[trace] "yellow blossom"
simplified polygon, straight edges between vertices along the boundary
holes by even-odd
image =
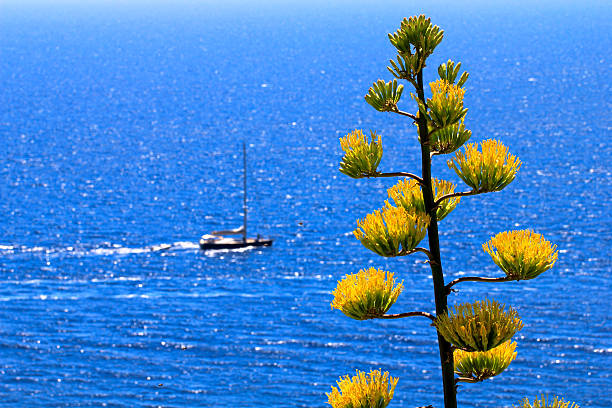
[[[559,397],[555,396],[554,399],[549,398],[546,396],[542,395],[538,398],[539,397],[534,398],[533,403],[527,397],[522,401],[518,407],[512,406],[515,408],[579,408],[579,405],[573,402],[568,401],[566,402],[563,398],[559,399]]]
[[[521,165],[520,159],[508,153],[508,148],[500,142],[496,140],[490,139],[482,142],[481,145],[482,152],[478,150],[478,144],[468,144],[465,148],[465,153],[461,152],[457,152],[454,158],[447,162],[448,166],[453,169],[462,180],[475,191],[482,192],[488,192],[499,191],[513,181]]]
[[[449,310],[448,314],[438,315],[433,324],[442,336],[450,343],[461,349],[468,351],[487,351],[496,347],[510,339],[523,325],[516,311],[511,308],[506,312],[504,306],[495,301],[484,300],[454,306],[454,312]]]
[[[393,397],[394,391],[399,378],[390,377],[389,372],[382,373],[378,370],[372,370],[368,375],[364,372],[357,370],[356,375],[352,377],[346,376],[337,381],[337,388],[332,386],[332,391],[326,394],[328,397],[328,404],[335,408],[385,408]]]
[[[377,168],[382,158],[383,151],[382,147],[381,136],[371,131],[370,142],[361,129],[349,133],[340,139],[341,148],[345,152],[340,165],[340,171],[352,178],[359,178],[371,176],[377,174]]]
[[[443,98],[459,102],[463,102],[465,91],[464,89],[457,85],[450,83],[444,79],[439,79],[429,84],[431,89],[432,95],[431,100],[435,102],[439,101]]]
[[[403,208],[393,207],[387,202],[385,207],[381,210],[377,210],[367,216],[363,219],[357,221],[358,228],[354,230],[354,235],[365,247],[382,256],[389,257],[404,255],[415,248],[421,240],[425,237],[430,220],[429,216],[423,214],[411,213]]]
[[[370,268],[361,270],[356,274],[350,274],[345,276],[338,284],[333,293],[334,298],[331,304],[332,308],[338,309],[351,318],[358,320],[362,320],[374,318],[384,315],[397,299],[403,288],[402,282],[395,286],[394,273],[371,267]]]
[[[508,278],[519,280],[525,280],[532,279],[544,272],[552,268],[557,259],[558,253],[555,246],[548,241],[541,235],[529,230],[519,230],[499,233],[482,246],[484,251],[490,255],[495,263],[505,272]]]
[[[482,352],[471,352],[460,350],[454,351],[454,359],[455,373],[462,378],[466,378],[478,381],[482,381],[497,375],[504,371],[516,357],[516,342],[508,341],[488,351]]]
[[[425,214],[425,206],[421,188],[419,184],[413,179],[402,179],[395,185],[387,190],[389,198],[391,198],[398,207],[402,207],[412,213],[420,213]],[[454,192],[455,188],[454,184],[445,180],[439,180],[433,177],[432,182],[434,201],[443,196]],[[456,207],[460,200],[459,196],[443,201],[438,208],[436,213],[438,221],[442,220]]]
[[[434,129],[444,128],[450,125],[457,124],[464,118],[467,111],[463,105],[463,99],[466,91],[458,85],[455,85],[443,79],[440,79],[430,84],[432,93],[432,97],[427,100],[427,105],[428,111],[424,112],[425,106],[421,104],[419,108],[422,113],[427,113],[432,125]]]

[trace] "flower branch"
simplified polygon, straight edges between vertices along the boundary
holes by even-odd
[[[482,193],[480,191],[472,190],[473,191],[463,192],[458,192],[445,195],[444,195],[437,199],[434,203],[434,208],[437,208],[443,201],[456,197],[461,197],[475,195]]]
[[[377,173],[371,176],[366,176],[369,177],[377,177],[375,178],[382,177],[405,177],[413,179],[419,183],[421,186],[423,182],[422,178],[412,173],[404,172],[389,172],[387,173]]]
[[[467,281],[476,282],[508,282],[506,281],[517,280],[506,277],[491,278],[485,277],[473,277],[469,276],[465,277],[458,278],[450,282],[446,285],[447,293],[450,293],[453,286],[461,282],[469,282]]]
[[[433,321],[435,320],[435,316],[429,313],[425,312],[415,311],[416,312],[411,312],[395,314],[386,314],[382,316],[378,317],[381,319],[396,319],[408,317],[418,316],[422,316],[427,318]]]
[[[431,261],[432,256],[429,250],[426,249],[421,247],[417,247],[410,251],[402,251],[397,255],[400,256],[405,256],[410,255],[417,252],[421,252],[427,255],[430,261]]]
[[[418,118],[414,115],[400,110],[396,107],[395,109],[390,112],[393,112],[403,116],[406,116],[414,120],[415,122],[417,119]]]

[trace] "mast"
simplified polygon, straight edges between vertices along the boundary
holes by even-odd
[[[243,140],[243,166],[244,170],[243,179],[244,183],[243,188],[244,192],[243,211],[244,216],[243,225],[243,241],[247,242],[246,241],[247,237],[247,171],[246,152],[245,143]]]

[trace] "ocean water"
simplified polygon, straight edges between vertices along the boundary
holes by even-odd
[[[612,190],[611,143],[612,8],[605,2],[505,5],[396,2],[387,3],[213,4],[112,4],[0,5],[0,406],[324,407],[329,388],[342,375],[378,367],[400,378],[391,407],[443,406],[435,332],[421,319],[355,322],[329,307],[336,280],[367,265],[392,269],[406,286],[392,312],[434,309],[431,277],[421,256],[386,260],[366,251],[351,235],[356,219],[381,206],[392,180],[351,180],[337,171],[340,154],[338,138],[354,128],[374,129],[383,135],[385,171],[420,171],[417,139],[410,121],[373,111],[362,99],[372,81],[391,78],[385,67],[394,52],[386,37],[404,17],[425,12],[446,31],[445,40],[430,59],[426,79],[433,80],[436,66],[451,57],[472,74],[466,86],[467,126],[473,130],[473,141],[496,137],[524,162],[516,180],[502,192],[468,198],[440,225],[443,263],[448,278],[466,275],[500,275],[480,245],[502,230],[532,228],[558,245],[559,259],[553,270],[529,282],[494,284],[465,283],[449,300],[454,304],[487,296],[514,306],[526,325],[518,336],[518,358],[505,373],[485,383],[461,385],[458,396],[460,407],[508,407],[536,394],[559,394],[588,408],[612,407],[612,348],[610,239]],[[272,248],[201,253],[196,244],[199,236],[214,229],[235,227],[241,224],[242,142],[248,144],[249,232],[275,238]],[[434,175],[461,183],[439,156],[433,164]],[[414,111],[407,93],[401,106]],[[159,244],[171,244],[167,251],[152,251]]]

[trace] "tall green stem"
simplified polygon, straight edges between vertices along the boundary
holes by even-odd
[[[447,314],[447,296],[441,262],[438,229],[432,185],[431,170],[431,162],[428,127],[426,118],[420,113],[417,122],[419,135],[421,143],[422,173],[422,192],[426,210],[431,219],[428,229],[429,250],[431,254],[430,263],[434,286],[436,310],[437,315]],[[438,333],[439,348],[442,372],[444,395],[444,408],[457,408],[454,370],[453,351],[450,344]],[[422,103],[426,104],[424,93],[422,70],[417,73],[417,94]]]

